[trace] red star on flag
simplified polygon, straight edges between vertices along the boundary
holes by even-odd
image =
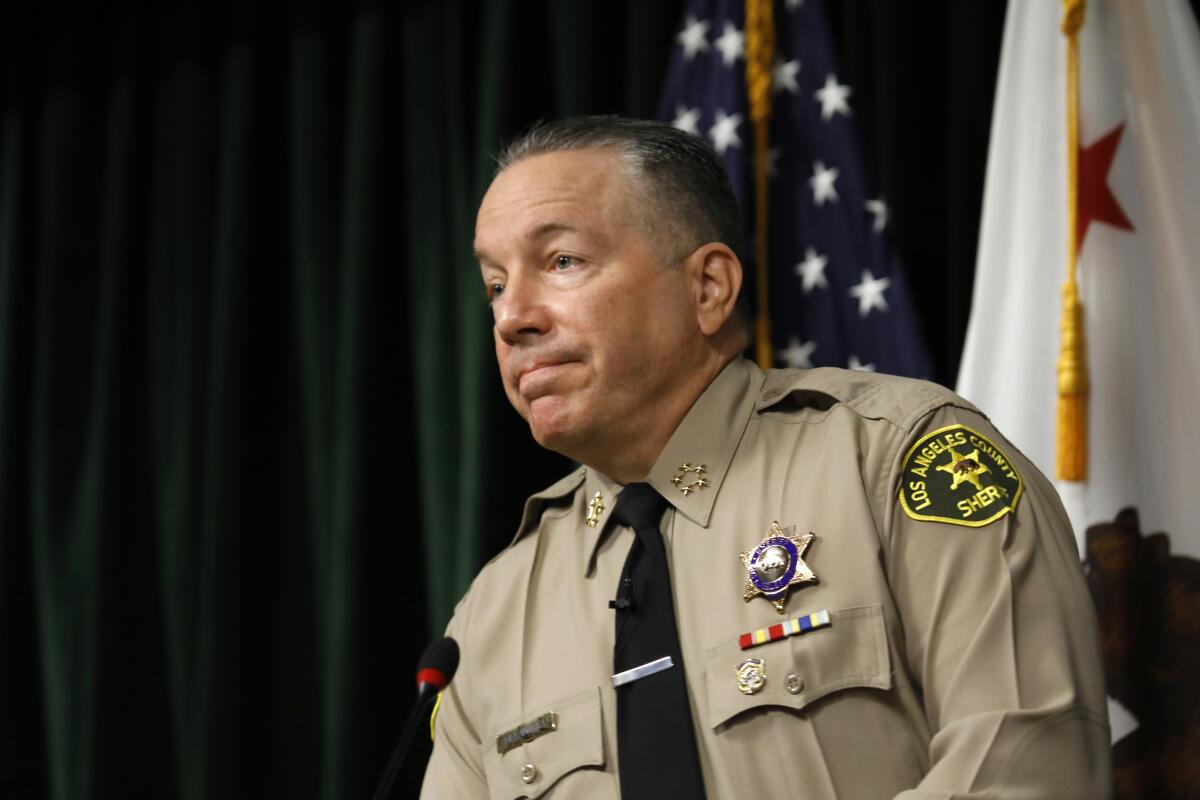
[[[1079,148],[1078,159],[1078,182],[1076,240],[1077,251],[1081,250],[1089,225],[1094,221],[1105,223],[1117,228],[1132,231],[1134,227],[1124,212],[1108,185],[1108,177],[1124,127],[1123,122],[1089,146]]]

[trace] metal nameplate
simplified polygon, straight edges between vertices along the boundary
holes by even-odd
[[[496,736],[497,750],[501,755],[521,745],[529,742],[547,733],[557,730],[557,712],[547,712],[533,720],[522,724],[511,730]]]

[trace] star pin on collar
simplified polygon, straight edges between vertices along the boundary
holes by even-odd
[[[695,491],[709,486],[706,474],[706,464],[693,464],[686,462],[681,465],[676,473],[669,481],[679,489],[686,496]],[[689,480],[688,475],[695,475],[695,480]]]
[[[803,560],[803,555],[816,536],[811,532],[798,536],[794,535],[795,525],[781,530],[777,521],[773,521],[765,537],[754,550],[741,553],[740,557],[747,570],[747,578],[743,598],[746,603],[758,596],[763,596],[773,603],[780,613],[784,613],[789,590],[795,585],[817,582],[817,577]]]

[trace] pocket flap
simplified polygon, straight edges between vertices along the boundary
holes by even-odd
[[[493,735],[484,748],[484,763],[490,794],[493,799],[539,798],[566,774],[583,767],[602,767],[605,763],[603,743],[600,691],[598,687],[530,711],[524,718],[514,720]],[[511,736],[506,740],[504,753],[499,752],[497,737],[509,732],[515,733],[519,743]],[[543,718],[553,713],[553,730],[549,729]],[[527,732],[523,738],[518,732],[519,728]]]
[[[744,650],[733,640],[709,651],[705,658],[706,690],[708,702],[707,724],[715,728],[743,712],[767,706],[778,706],[798,711],[830,693],[850,687],[890,689],[892,684],[889,652],[882,608],[879,604],[830,611],[831,626]],[[742,663],[751,658],[762,660],[765,681],[756,693],[746,694],[739,689],[737,670]]]

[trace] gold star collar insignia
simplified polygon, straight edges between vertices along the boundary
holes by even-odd
[[[692,464],[685,461],[669,481],[674,485],[686,496],[699,489],[706,488],[710,485],[706,475],[707,469],[705,464]],[[694,475],[695,479],[689,479],[689,475]]]

